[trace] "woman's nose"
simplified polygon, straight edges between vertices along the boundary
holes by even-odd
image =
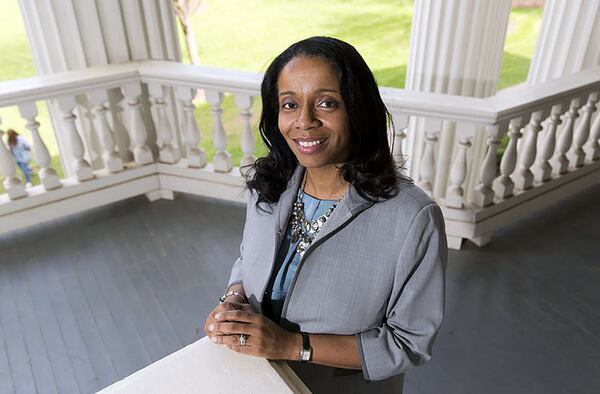
[[[297,128],[304,130],[308,130],[319,127],[321,123],[315,116],[312,106],[303,106],[300,112],[299,111],[299,116],[297,120]]]

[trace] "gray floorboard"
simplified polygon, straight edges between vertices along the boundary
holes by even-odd
[[[0,393],[93,392],[202,337],[204,319],[224,290],[232,264],[238,254],[245,210],[239,205],[194,196],[180,196],[174,201],[161,200],[151,203],[139,197],[0,236]],[[449,251],[446,317],[435,346],[433,359],[423,367],[407,372],[405,394],[467,393],[595,393],[600,386],[600,228],[600,188],[599,184],[582,193],[497,231],[491,244],[478,248],[468,243],[462,251]]]

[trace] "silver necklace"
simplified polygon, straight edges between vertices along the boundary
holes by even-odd
[[[297,242],[296,251],[301,258],[312,243],[314,239],[333,212],[341,198],[336,201],[325,213],[314,220],[307,219],[305,215],[303,198],[304,196],[304,186],[306,182],[306,177],[293,206],[292,215],[292,227],[291,231],[292,239],[292,244]]]

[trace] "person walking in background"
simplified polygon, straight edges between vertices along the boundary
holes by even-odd
[[[15,159],[17,164],[23,173],[25,177],[27,187],[32,187],[31,180],[32,172],[29,167],[29,163],[31,159],[30,154],[31,147],[24,137],[20,135],[13,129],[9,129],[7,132],[8,140],[8,144],[11,151]]]

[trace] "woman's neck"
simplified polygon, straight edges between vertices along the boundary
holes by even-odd
[[[304,192],[319,199],[336,200],[341,198],[347,190],[349,185],[343,178],[339,169],[334,165],[321,168],[306,168],[305,179]]]

